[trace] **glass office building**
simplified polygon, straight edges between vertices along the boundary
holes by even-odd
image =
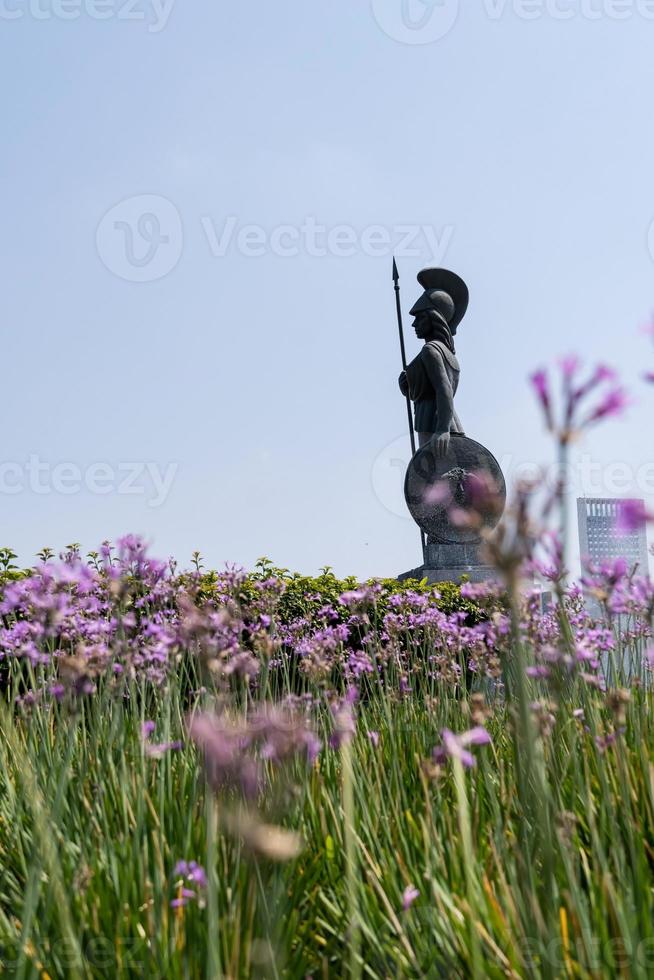
[[[580,554],[582,563],[589,559],[594,562],[600,562],[608,559],[625,558],[632,569],[637,563],[639,575],[649,575],[649,568],[646,525],[624,533],[616,533],[615,526],[622,506],[642,505],[644,512],[644,503],[638,500],[619,498],[592,498],[586,497],[577,499]]]

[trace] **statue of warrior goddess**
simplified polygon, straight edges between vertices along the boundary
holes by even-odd
[[[438,268],[427,268],[418,273],[418,281],[425,291],[409,313],[416,318],[413,325],[418,338],[425,341],[420,353],[400,375],[399,384],[403,394],[414,402],[414,427],[418,435],[419,447],[430,446],[438,459],[448,454],[451,433],[464,434],[462,426],[454,408],[453,400],[458,386],[460,370],[453,339],[468,306],[468,289],[462,279],[454,273]]]

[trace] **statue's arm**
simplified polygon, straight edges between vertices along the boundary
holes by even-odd
[[[454,416],[454,393],[441,354],[431,346],[426,346],[423,350],[422,355],[427,373],[436,396],[438,424],[438,431],[433,434],[431,441],[431,448],[437,457],[444,458],[449,451],[450,439],[450,433]]]
[[[409,389],[407,376],[406,371],[402,371],[399,377],[399,386],[402,393],[406,397],[409,393]]]

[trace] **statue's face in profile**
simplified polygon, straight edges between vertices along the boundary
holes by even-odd
[[[425,313],[419,313],[415,319],[413,325],[416,335],[420,339],[424,339],[428,337],[432,329],[431,318]]]

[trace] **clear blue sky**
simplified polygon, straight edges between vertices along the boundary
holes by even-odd
[[[396,386],[399,361],[391,277],[391,245],[399,248],[405,316],[418,291],[414,274],[435,257],[467,278],[472,300],[457,340],[463,371],[457,407],[468,433],[492,449],[510,474],[519,463],[548,461],[553,455],[525,380],[530,370],[571,350],[616,365],[632,388],[636,401],[624,422],[609,423],[579,447],[599,467],[621,462],[629,468],[624,493],[643,496],[635,473],[652,458],[654,391],[638,379],[654,362],[654,346],[639,330],[654,307],[654,262],[647,243],[654,212],[654,130],[651,125],[654,25],[644,1],[560,0],[532,20],[516,2],[486,1],[458,11],[452,1],[428,6],[414,0],[374,0],[374,4],[181,2],[127,7],[125,0],[2,0],[0,16],[5,145],[0,162],[4,198],[0,236],[3,294],[2,449],[5,492],[0,494],[0,538],[28,562],[38,548],[79,540],[86,548],[130,530],[146,535],[155,553],[185,560],[198,547],[214,566],[229,561],[250,565],[263,553],[284,565],[311,572],[328,563],[341,573],[393,575],[418,563],[418,531],[400,506],[406,411]],[[127,464],[147,464],[175,475],[161,505],[147,470],[126,494]],[[333,232],[327,245],[309,231],[313,223]],[[47,468],[28,477],[29,459]],[[408,252],[404,226],[414,227]]]

